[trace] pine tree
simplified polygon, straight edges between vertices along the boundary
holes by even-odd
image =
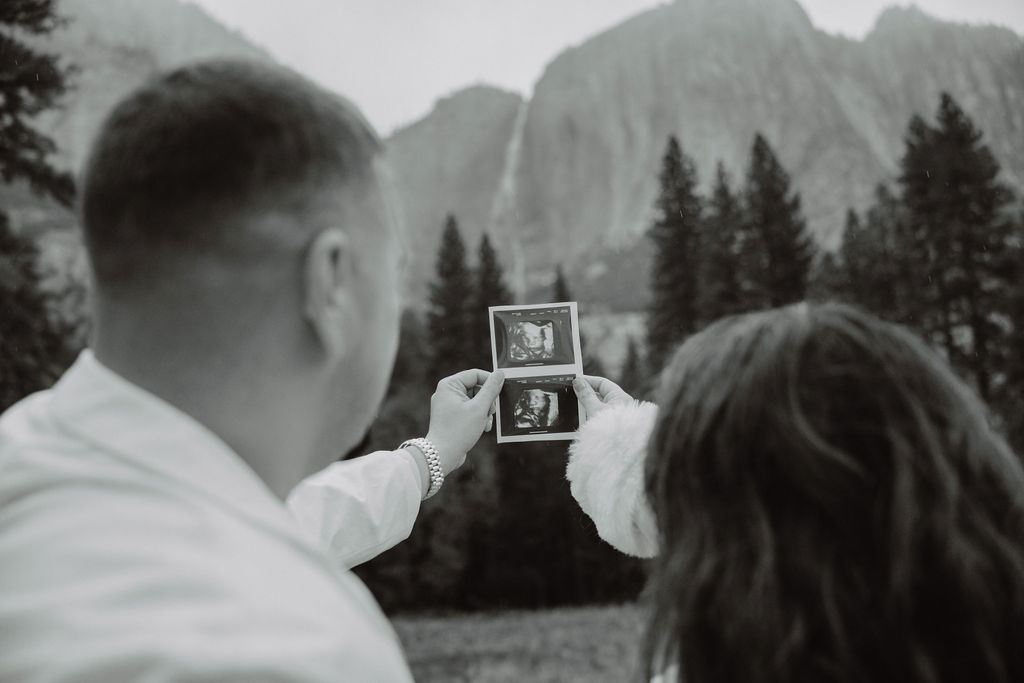
[[[840,251],[842,275],[841,282],[844,299],[863,308],[877,313],[879,308],[876,298],[883,295],[888,283],[882,278],[877,277],[884,261],[879,260],[881,250],[878,241],[879,236],[867,225],[863,224],[858,214],[851,209],[847,214]]]
[[[420,316],[414,310],[408,309],[403,311],[401,318],[399,342],[388,390],[388,397],[417,388],[428,386],[431,378],[426,377],[423,359],[430,354],[424,325]],[[440,378],[433,378],[434,383]]]
[[[490,349],[490,321],[487,307],[506,305],[513,303],[513,296],[505,283],[503,269],[488,236],[485,232],[481,237],[478,252],[478,263],[475,272],[476,285],[472,298],[472,304],[469,311],[471,332],[470,339],[474,348],[469,365],[489,370],[493,365]]]
[[[1021,351],[1024,347],[1024,205],[1022,205],[1016,223],[1015,229],[1017,249],[1014,277],[1014,284],[1009,296],[1010,322],[1011,329],[1007,347],[1010,351],[1006,365],[1006,383],[999,402],[999,407],[1007,422],[1006,426],[1009,438],[1018,453],[1024,453],[1024,355]]]
[[[923,333],[943,348],[954,365],[970,375],[983,399],[992,397],[993,381],[1000,376],[1007,357],[1020,351],[1008,348],[1003,321],[1009,317],[1006,293],[1012,288],[1016,253],[1010,207],[1013,197],[1008,187],[999,180],[1000,168],[988,146],[982,142],[983,135],[952,97],[942,94],[934,128],[917,116],[909,124],[899,181],[910,227],[908,234],[908,269],[915,282],[922,313],[916,321]]]
[[[905,243],[906,239],[906,224],[902,207],[884,184],[876,188],[874,205],[869,209],[863,219],[853,210],[849,210],[839,252],[837,285],[838,297],[890,320],[904,323],[914,317],[907,307],[914,305],[910,279],[906,271]]]
[[[556,265],[555,279],[552,288],[552,302],[565,302],[572,301],[572,295],[565,277],[561,263]]]
[[[650,379],[636,340],[632,337],[628,338],[626,354],[619,377],[619,385],[630,395],[638,398],[649,393],[650,389]]]
[[[500,521],[501,511],[497,500],[502,473],[509,477],[519,476],[518,472],[509,472],[497,458],[497,444],[486,433],[468,456],[466,465],[456,473],[457,484],[465,488],[459,492],[461,504],[468,512],[466,520],[454,520],[453,524],[466,524],[465,562],[460,583],[463,587],[458,604],[463,608],[471,608],[487,603],[486,593],[490,575],[496,560],[493,545],[489,539],[496,537],[495,528]],[[481,237],[478,250],[478,263],[474,272],[475,288],[469,298],[472,303],[469,312],[470,327],[471,361],[469,365],[485,369],[492,368],[489,306],[507,305],[513,303],[513,297],[505,283],[503,270],[488,235],[484,233]]]
[[[496,465],[499,503],[490,515],[479,515],[493,525],[488,534],[479,534],[480,538],[501,539],[485,545],[485,594],[493,605],[533,608],[598,601],[634,599],[644,578],[635,559],[613,552],[597,535],[592,525],[582,516],[565,480],[566,446],[564,442],[538,442],[522,444],[504,444],[497,447]],[[544,301],[574,301],[564,270],[558,266],[550,294]],[[603,374],[587,352],[584,339],[584,366],[588,373]],[[479,576],[466,572],[464,585],[480,581]]]
[[[846,294],[847,282],[845,278],[845,270],[838,254],[831,251],[824,251],[812,267],[808,284],[807,299],[814,302],[837,301],[850,301]]]
[[[654,256],[651,274],[651,301],[648,318],[648,358],[653,370],[659,370],[673,347],[697,329],[697,310],[699,254],[699,234],[702,217],[702,202],[696,191],[697,181],[695,168],[691,159],[684,154],[675,136],[671,136],[668,141],[659,177],[660,189],[656,202],[656,219],[648,233],[654,245]]]
[[[568,302],[575,301],[562,267],[559,263],[556,267],[555,279],[552,285],[551,302]],[[586,374],[604,376],[605,370],[600,358],[590,353],[588,347],[586,336],[580,331],[580,338],[584,370]]]
[[[36,268],[38,255],[34,244],[28,239],[17,235],[10,229],[6,215],[0,212],[0,319],[0,412],[28,394],[48,387],[71,361],[73,356],[64,341],[64,329],[51,318],[45,295],[42,293]]]
[[[741,310],[741,288],[739,264],[739,239],[743,224],[743,213],[739,199],[731,189],[728,174],[720,161],[716,169],[716,178],[705,219],[702,224],[701,237],[700,285],[698,300],[699,319],[703,325],[722,317]]]
[[[22,36],[36,37],[48,34],[62,23],[56,14],[56,0],[5,0],[0,5],[0,177],[6,183],[24,179],[37,194],[48,195],[67,207],[73,202],[74,186],[70,175],[56,170],[47,160],[56,149],[52,140],[35,129],[32,121],[41,112],[54,108],[65,91],[70,69],[61,65],[57,57],[37,51]]]
[[[455,217],[449,213],[442,236],[436,263],[436,280],[430,284],[430,296],[427,323],[431,344],[432,374],[439,379],[466,368],[472,356],[472,331],[469,314],[469,295],[472,291],[472,274],[467,265],[465,245]]]
[[[74,196],[71,176],[53,169],[47,158],[56,150],[53,141],[36,130],[31,122],[40,113],[54,107],[66,88],[68,69],[61,66],[56,57],[36,51],[23,37],[37,37],[50,33],[61,21],[55,16],[55,0],[5,0],[0,6],[0,178],[4,182],[24,181],[35,193],[50,196],[65,205],[70,205]],[[51,317],[46,295],[41,290],[38,270],[38,253],[33,243],[13,232],[5,213],[0,212],[0,370],[0,411],[30,392],[49,386],[71,360],[71,353],[64,341],[67,330]]]
[[[481,450],[494,447],[484,438],[462,467],[447,478],[443,493],[425,504],[418,517],[415,536],[388,553],[386,561],[372,562],[360,568],[360,575],[373,587],[386,607],[416,608],[464,605],[477,592],[473,582],[479,580],[479,559],[487,551],[480,546],[494,536],[488,531],[494,508],[485,504],[495,497],[493,480],[484,469],[495,465]],[[502,279],[492,252],[482,258],[489,273],[471,271],[467,264],[465,245],[455,217],[448,215],[437,256],[435,280],[430,285],[430,305],[426,317],[427,349],[417,335],[422,334],[416,316],[407,313],[403,320],[403,334],[392,385],[407,379],[389,398],[373,431],[373,446],[387,448],[412,434],[424,434],[429,416],[425,409],[435,381],[471,366],[480,349],[474,328],[487,313],[476,310],[485,297],[476,286],[483,278],[492,285]],[[415,366],[416,354],[432,359],[422,385]],[[489,347],[489,337],[482,342]]]
[[[755,281],[761,285],[766,305],[779,306],[805,299],[810,269],[813,260],[815,247],[806,231],[799,194],[791,191],[790,178],[766,140],[761,134],[757,134],[753,143],[744,196],[751,240],[746,246],[747,264]]]

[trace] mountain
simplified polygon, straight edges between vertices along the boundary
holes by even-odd
[[[582,300],[591,289],[633,289],[632,305],[640,305],[647,274],[620,268],[622,262],[636,263],[637,239],[649,223],[660,160],[668,136],[674,133],[695,160],[705,188],[719,159],[741,183],[755,131],[765,133],[801,193],[810,229],[824,247],[836,247],[847,207],[865,208],[877,183],[894,177],[908,120],[915,113],[931,118],[943,89],[950,92],[984,132],[1010,183],[1020,188],[1024,173],[1024,41],[1010,30],[940,22],[913,8],[889,9],[862,42],[819,32],[795,0],[677,0],[637,16],[557,56],[537,84],[520,127],[512,126],[514,138],[503,145],[489,139],[487,154],[500,156],[514,176],[481,198],[484,186],[438,183],[423,173],[421,186],[405,189],[449,207],[491,201],[492,215],[459,215],[462,226],[491,230],[520,291],[530,291],[548,279],[556,263],[567,263]],[[394,157],[405,157],[405,147],[433,148],[451,156],[481,158],[469,150],[478,136],[463,135],[461,125],[430,132],[430,142],[419,141],[415,126],[388,141]],[[428,220],[408,211],[409,225],[422,243],[436,245],[441,226],[436,209]],[[486,126],[469,103],[458,115],[467,130]],[[497,114],[507,128],[508,108]],[[458,94],[448,100],[453,107],[461,103]],[[413,279],[428,276],[422,266]]]
[[[865,40],[851,40],[816,30],[796,0],[679,0],[640,14],[554,57],[528,98],[481,85],[444,97],[426,118],[393,134],[386,142],[409,238],[411,301],[422,304],[446,213],[455,213],[472,252],[481,231],[489,230],[514,286],[521,294],[542,296],[557,263],[564,264],[578,298],[619,310],[641,309],[646,291],[646,241],[640,238],[650,219],[661,156],[668,136],[674,133],[695,160],[705,189],[719,158],[740,184],[755,131],[764,132],[800,190],[810,228],[825,247],[836,246],[847,207],[865,208],[877,183],[894,177],[908,120],[915,113],[931,118],[942,90],[948,90],[982,129],[1012,186],[1024,184],[1024,39],[1006,29],[941,22],[913,8],[887,9]],[[183,0],[59,0],[68,24],[40,44],[78,67],[65,108],[42,116],[40,124],[59,144],[58,166],[77,169],[103,116],[120,97],[155,72],[183,62],[217,55],[271,60],[269,54]],[[18,187],[0,187],[0,204],[19,228],[41,234],[74,224],[72,216]]]
[[[242,57],[270,61],[270,55],[239,34],[224,27],[197,6],[176,0],[58,0],[58,12],[66,21],[64,26],[47,36],[34,40],[36,48],[59,55],[63,62],[74,66],[70,89],[61,108],[43,113],[38,120],[38,127],[56,141],[58,150],[52,161],[60,168],[77,171],[83,163],[91,141],[107,113],[118,100],[157,72],[189,61],[216,56]],[[16,228],[33,233],[44,233],[74,225],[73,215],[50,202],[34,196],[21,185],[0,187],[0,205],[10,214]]]
[[[55,162],[65,168],[78,169],[84,160],[89,144],[103,119],[112,106],[125,95],[157,72],[189,61],[218,56],[242,57],[270,61],[270,55],[239,34],[226,28],[197,6],[176,0],[60,0],[58,10],[68,21],[64,27],[45,39],[44,46],[59,54],[78,69],[73,79],[74,89],[64,110],[46,115],[41,124],[57,141],[60,153]]]
[[[458,218],[461,231],[471,253],[475,254],[476,243],[496,210],[494,204],[503,181],[508,182],[508,144],[517,137],[513,131],[525,112],[523,99],[519,95],[486,86],[475,86],[441,100],[425,118],[393,134],[388,141],[388,156],[408,235],[407,252],[415,257],[410,260],[414,292],[432,274],[438,241],[448,213],[453,213]]]

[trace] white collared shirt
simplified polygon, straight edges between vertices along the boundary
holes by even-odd
[[[27,398],[0,417],[0,681],[35,683],[218,681],[363,682],[412,680],[392,629],[361,581],[335,564],[256,475],[232,450],[196,421],[100,365],[87,351],[52,389]],[[417,508],[421,485],[414,461],[384,452],[352,468],[351,479],[336,465],[300,486],[288,504],[329,544],[334,555],[350,565],[403,538],[412,524],[406,512],[384,513],[394,502],[385,491],[368,497],[365,487],[392,486],[400,509]],[[354,534],[342,533],[346,509],[352,513]]]

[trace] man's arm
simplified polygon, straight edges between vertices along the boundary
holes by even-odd
[[[408,537],[414,524],[424,492],[420,466],[407,450],[375,452],[355,459],[334,463],[320,472],[302,481],[289,495],[286,504],[303,528],[318,537],[329,554],[339,565],[350,568],[369,560]]]
[[[334,464],[301,482],[290,494],[286,503],[304,529],[319,539],[333,559],[348,568],[364,563],[410,536],[422,500],[429,489],[431,481],[425,454],[417,447],[392,451],[380,451]],[[431,400],[430,426],[426,438],[436,448],[441,470],[446,475],[463,464],[467,453],[491,423],[491,410],[503,383],[503,373],[467,370],[441,380]]]

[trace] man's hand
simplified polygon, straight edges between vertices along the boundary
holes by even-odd
[[[623,404],[632,404],[635,400],[616,384],[610,380],[602,377],[592,376],[583,376],[575,378],[573,385],[575,392],[588,415],[593,415],[611,406]]]
[[[430,424],[426,438],[432,442],[438,450],[442,468],[446,475],[463,464],[467,453],[476,443],[492,419],[491,412],[503,384],[504,375],[500,370],[492,373],[477,369],[463,371],[441,380],[431,399]]]

